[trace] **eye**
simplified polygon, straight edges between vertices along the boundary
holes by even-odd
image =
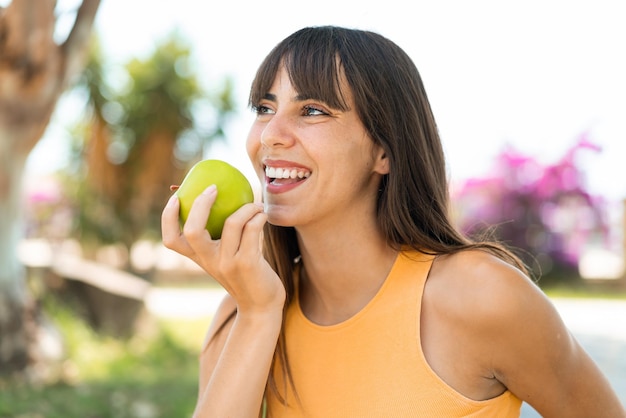
[[[315,106],[310,105],[306,105],[303,109],[303,115],[306,116],[311,116],[328,115],[328,113],[321,109]]]
[[[270,107],[263,105],[253,105],[255,106],[251,106],[251,110],[258,115],[260,115],[273,114],[274,112]]]

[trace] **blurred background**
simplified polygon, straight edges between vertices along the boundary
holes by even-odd
[[[0,301],[6,308],[0,315],[0,417],[154,417],[191,416],[196,396],[197,358],[204,333],[223,291],[188,261],[161,247],[159,221],[171,184],[179,183],[187,169],[201,158],[220,158],[232,163],[257,184],[245,151],[245,138],[253,116],[247,107],[248,88],[259,63],[276,43],[302,26],[333,24],[376,31],[396,42],[414,59],[424,81],[446,150],[455,221],[469,234],[491,233],[517,249],[571,327],[626,400],[626,358],[624,244],[626,180],[626,63],[622,58],[626,34],[619,1],[529,1],[516,5],[493,1],[386,2],[364,1],[290,3],[166,1],[62,0],[55,2],[0,0],[0,32],[19,34],[0,43]],[[78,64],[60,66],[75,52]],[[524,416],[538,416],[525,405]]]

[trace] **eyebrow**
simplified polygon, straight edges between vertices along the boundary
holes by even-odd
[[[308,100],[313,98],[312,96],[301,94],[295,95],[292,99],[293,102],[299,102]],[[276,102],[277,98],[275,94],[269,93],[267,93],[263,95],[263,99]],[[316,100],[321,100],[319,99],[313,99]]]

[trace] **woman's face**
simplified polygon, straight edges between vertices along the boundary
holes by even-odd
[[[270,224],[300,227],[330,225],[360,216],[375,216],[376,197],[382,175],[387,173],[388,163],[381,148],[373,143],[356,113],[352,95],[345,95],[350,110],[342,111],[331,108],[316,98],[301,97],[291,84],[288,74],[283,68],[279,71],[271,88],[255,106],[257,115],[248,136],[247,151],[261,182],[263,199]],[[349,90],[344,82],[344,92]]]

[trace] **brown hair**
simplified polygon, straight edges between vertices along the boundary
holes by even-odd
[[[259,68],[252,84],[249,100],[250,106],[255,107],[270,89],[280,68],[284,66],[295,89],[299,94],[321,100],[332,107],[345,110],[347,106],[340,88],[340,76],[344,75],[354,99],[355,109],[372,139],[383,148],[389,160],[390,171],[381,181],[377,211],[378,222],[390,245],[398,249],[407,247],[428,252],[435,255],[448,254],[471,248],[483,249],[527,272],[519,258],[495,241],[473,242],[456,229],[449,215],[449,194],[444,153],[430,105],[418,70],[410,58],[397,44],[374,32],[330,26],[303,28],[280,42],[269,54]],[[265,229],[265,254],[268,261],[282,279],[287,292],[286,310],[294,295],[294,260],[300,254],[294,228],[266,224]],[[280,360],[285,382],[291,381],[283,334],[280,335],[275,357]],[[271,372],[267,386],[281,399],[286,400],[278,392],[286,393],[286,387],[278,391]]]

